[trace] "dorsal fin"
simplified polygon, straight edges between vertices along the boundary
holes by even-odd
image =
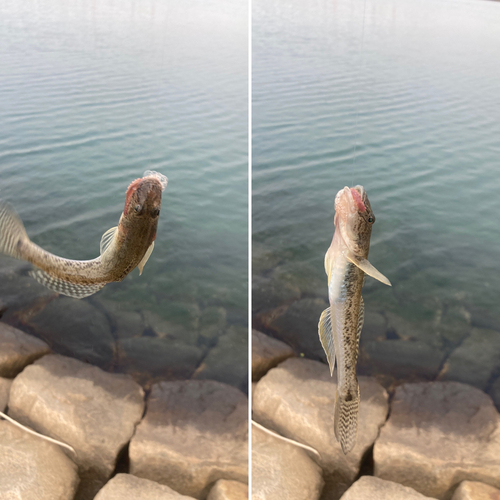
[[[108,249],[112,242],[116,233],[118,226],[115,226],[106,231],[103,235],[101,239],[100,246],[100,253],[102,256],[104,252]]]
[[[154,248],[154,241],[153,241],[148,249],[145,254],[143,258],[139,264],[138,265],[139,270],[141,276],[144,267],[148,260],[151,255]]]

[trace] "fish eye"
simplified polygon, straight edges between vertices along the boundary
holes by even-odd
[[[368,219],[369,224],[370,223],[374,223],[375,220],[374,217],[370,216]]]
[[[160,213],[160,209],[155,209],[154,211],[153,209],[152,216],[154,218],[158,217]]]
[[[138,213],[140,212],[142,208],[140,204],[137,204],[134,208],[135,212]]]

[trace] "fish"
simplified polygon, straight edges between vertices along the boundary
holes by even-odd
[[[371,233],[375,218],[364,187],[358,185],[352,188],[345,187],[337,193],[335,200],[334,235],[330,246],[325,256],[325,270],[328,277],[329,306],[321,315],[318,326],[319,337],[327,358],[331,376],[337,362],[337,387],[334,414],[334,432],[344,454],[349,453],[355,445],[357,436],[360,395],[356,371],[360,336],[364,320],[364,304],[361,292],[367,275],[368,275],[391,287],[391,282],[367,260],[369,251]]]
[[[110,229],[103,234],[100,244],[100,256],[91,260],[70,260],[55,255],[43,249],[31,241],[20,218],[11,205],[0,201],[0,252],[11,257],[29,262],[37,268],[28,273],[40,283],[51,290],[64,295],[80,299],[96,293],[108,283],[122,281],[134,268],[139,267],[140,275],[154,248],[161,206],[162,194],[168,183],[168,178],[157,172],[147,170],[142,177],[135,180],[130,184],[126,192],[125,205],[117,226]]]

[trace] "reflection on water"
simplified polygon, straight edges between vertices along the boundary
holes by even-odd
[[[163,200],[155,249],[141,276],[135,270],[123,282],[110,284],[93,297],[79,302],[53,297],[26,276],[26,265],[0,256],[2,317],[42,336],[57,350],[116,370],[133,372],[140,378],[155,376],[189,377],[193,375],[217,379],[243,387],[244,379],[231,356],[244,363],[241,343],[246,345],[247,271],[247,2],[214,0],[183,3],[159,0],[112,2],[42,0],[23,2],[7,1],[0,4],[1,70],[0,90],[0,198],[10,202],[19,213],[33,242],[58,255],[75,259],[91,259],[98,255],[101,234],[118,223],[128,184],[149,169],[158,171],[170,178]],[[209,355],[218,348],[217,364]]]
[[[468,382],[495,394],[500,405],[500,314],[497,309],[500,286],[497,221],[499,180],[498,173],[500,95],[495,87],[500,75],[496,49],[500,43],[500,3],[471,0],[437,2],[320,0],[283,2],[254,0],[253,145],[254,316],[255,325],[289,342],[299,351],[313,357],[323,357],[317,334],[317,322],[328,298],[323,259],[333,233],[334,194],[346,185],[364,184],[377,220],[373,228],[370,261],[394,283],[390,289],[368,277],[364,291],[367,316],[361,342],[360,372],[407,378],[453,379]]]

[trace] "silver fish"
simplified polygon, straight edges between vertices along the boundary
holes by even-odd
[[[162,192],[167,186],[168,178],[156,172],[147,171],[142,178],[137,179],[131,183],[127,190],[124,210],[117,226],[106,231],[102,237],[99,256],[92,260],[81,261],[66,259],[50,253],[33,243],[28,236],[21,220],[9,204],[0,202],[0,252],[15,258],[28,261],[38,267],[29,274],[46,287],[56,292],[76,298],[81,298],[94,294],[109,282],[120,281],[137,266],[141,273],[153,250],[161,204]]]
[[[362,329],[364,318],[364,305],[361,291],[367,274],[387,285],[391,286],[389,280],[373,267],[367,259],[368,255],[372,228],[375,218],[366,193],[363,187],[358,185],[353,188],[344,187],[335,197],[335,230],[332,242],[325,256],[325,270],[328,277],[328,286],[330,307],[323,311],[318,326],[320,340],[326,353],[330,369],[332,375],[337,360],[337,389],[334,418],[334,431],[345,455],[352,450],[356,442],[360,396],[356,372],[360,334]]]

